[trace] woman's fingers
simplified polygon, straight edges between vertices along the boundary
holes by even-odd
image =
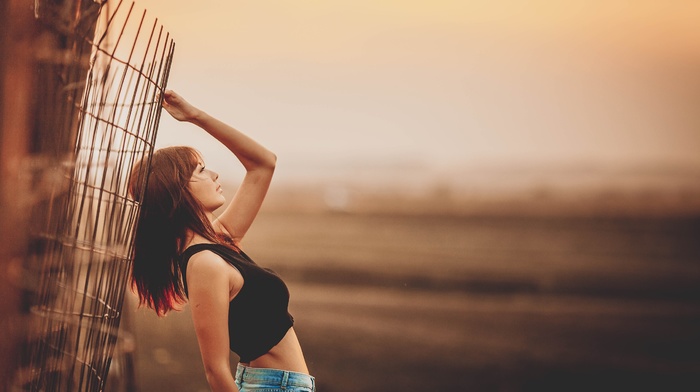
[[[173,100],[177,97],[177,94],[172,90],[165,90],[163,94],[164,95],[164,99],[169,102]]]
[[[165,90],[163,94],[163,103],[165,107],[165,105],[172,106],[177,106],[178,97],[176,93],[175,93],[171,90]]]
[[[190,121],[196,114],[197,110],[191,105],[172,90],[165,90],[163,93],[163,108],[171,114],[176,119],[180,121]]]

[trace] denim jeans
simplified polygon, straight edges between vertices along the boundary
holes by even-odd
[[[315,378],[306,374],[296,372],[274,369],[249,367],[239,363],[236,371],[235,382],[241,392],[315,392]]]

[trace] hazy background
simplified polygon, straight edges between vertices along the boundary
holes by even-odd
[[[543,390],[680,389],[698,386],[700,309],[700,247],[695,242],[700,229],[700,73],[700,3],[693,1],[442,1],[141,1],[136,4],[159,18],[173,36],[177,45],[169,85],[191,102],[254,137],[279,155],[276,177],[264,207],[243,246],[260,263],[278,270],[290,285],[297,330],[321,391],[452,390],[510,391]],[[141,390],[207,390],[188,311],[160,320],[143,311],[124,323],[136,336],[136,370]],[[228,196],[244,173],[228,152],[201,131],[163,115],[157,146],[190,144],[204,153],[208,166],[220,173]]]
[[[509,187],[514,171],[531,174],[527,181],[554,184],[578,175],[580,181],[603,182],[622,176],[676,176],[700,171],[700,118],[697,114],[700,86],[700,3],[691,0],[653,1],[590,0],[544,1],[391,1],[387,0],[323,1],[140,1],[136,4],[162,21],[176,41],[176,53],[169,84],[192,102],[255,137],[279,155],[278,183],[324,180],[392,182],[423,187],[437,183],[449,187],[475,187],[465,172],[489,173],[475,185]],[[212,167],[224,169],[229,155],[221,147],[190,127],[175,124],[164,116],[158,141],[159,145],[193,144],[204,152]]]

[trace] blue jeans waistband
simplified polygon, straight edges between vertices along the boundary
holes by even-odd
[[[235,379],[237,383],[244,383],[262,385],[267,385],[271,388],[279,388],[284,389],[288,387],[295,387],[308,388],[313,392],[315,389],[315,378],[307,374],[297,372],[266,368],[258,368],[246,366],[239,363],[237,367]]]

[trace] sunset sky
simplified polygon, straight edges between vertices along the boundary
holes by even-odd
[[[696,1],[546,0],[537,1],[437,0],[430,1],[366,0],[224,1],[138,0],[136,6],[159,18],[177,43],[169,85],[190,101],[253,136],[279,155],[281,178],[309,175],[319,168],[328,171],[356,168],[392,168],[440,173],[459,168],[558,167],[700,169],[700,4]],[[190,144],[200,149],[212,166],[224,165],[225,151],[192,128],[178,124],[163,116],[157,145]]]

